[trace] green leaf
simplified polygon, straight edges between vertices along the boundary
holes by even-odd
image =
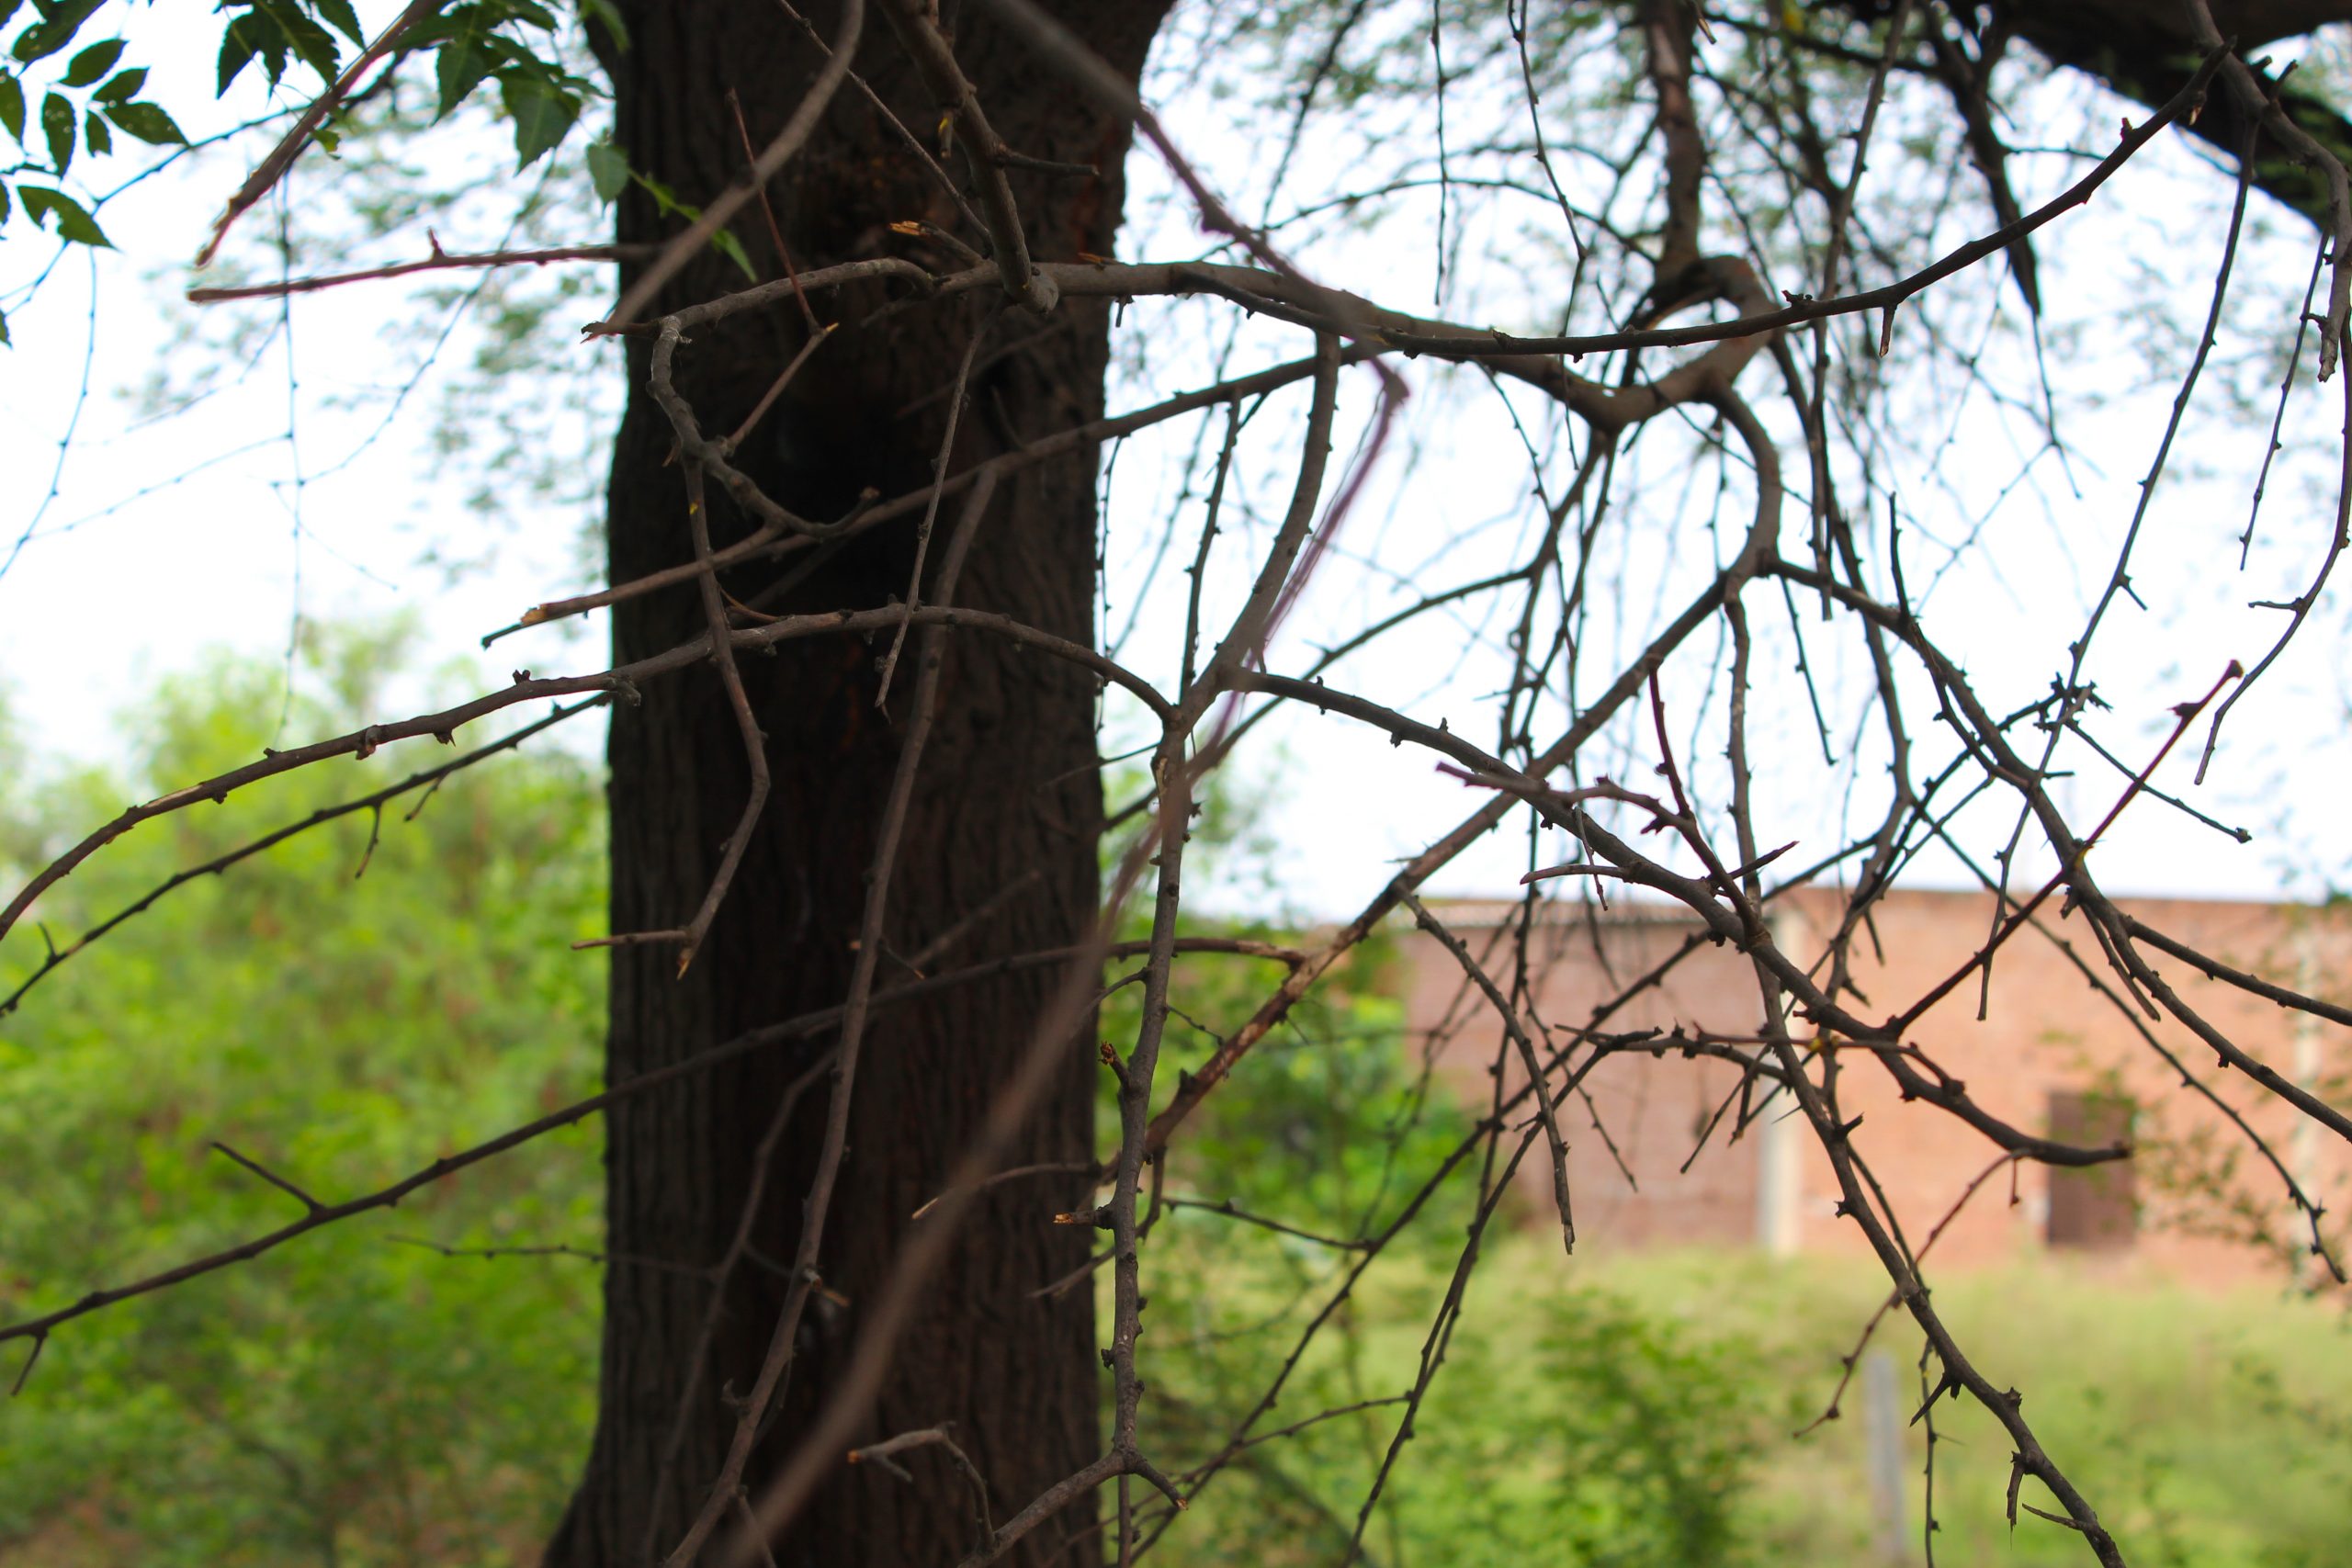
[[[581,100],[534,76],[516,70],[500,73],[500,84],[505,109],[513,122],[519,165],[526,168],[559,144],[580,115]]]
[[[114,126],[142,141],[154,145],[187,145],[187,138],[165,110],[153,103],[134,102],[107,107],[102,111]]]
[[[678,200],[673,192],[665,183],[653,176],[633,171],[630,177],[654,197],[661,211],[666,215],[683,215],[690,221],[699,217],[699,209]]]
[[[319,16],[356,44],[364,47],[367,39],[359,21],[348,0],[314,0],[315,8]]]
[[[512,18],[551,32],[558,29],[560,23],[553,14],[532,0],[506,0],[506,6]]]
[[[74,158],[76,119],[73,107],[63,96],[52,92],[46,96],[40,116],[41,128],[46,141],[54,172],[62,178]]]
[[[27,214],[39,226],[46,228],[51,216],[57,218],[57,234],[66,242],[111,249],[111,244],[90,214],[76,202],[60,191],[19,184],[17,196]]]
[[[652,176],[632,171],[629,177],[652,195],[663,214],[682,217],[690,222],[698,221],[703,214],[700,208],[679,200],[669,186]],[[730,231],[721,229],[712,235],[710,244],[734,263],[754,284],[760,280],[739,240]]]
[[[103,104],[125,101],[134,97],[149,73],[146,68],[132,68],[119,73],[96,90],[93,97]]]
[[[62,51],[71,43],[84,23],[105,0],[63,0],[62,4],[42,7],[44,19],[23,30],[10,51],[17,60],[29,63]]]
[[[95,155],[109,154],[112,150],[111,134],[105,121],[97,114],[86,114],[83,125],[85,140],[90,152]]]
[[[11,343],[5,311],[0,311],[0,346],[10,346]],[[0,209],[5,209],[5,195],[0,195]]]
[[[21,0],[0,0],[0,27],[5,27],[18,8]]]
[[[14,75],[0,75],[0,126],[4,126],[21,145],[25,128],[26,105],[21,85]]]
[[[11,205],[6,186],[0,184],[0,227],[5,227],[9,216]]]
[[[439,95],[435,121],[447,118],[486,77],[496,62],[487,46],[487,29],[482,27],[479,9],[468,6],[451,18],[458,25],[449,39],[440,46],[435,57],[435,75]]]
[[[584,24],[592,21],[605,28],[617,47],[625,51],[629,48],[630,39],[625,21],[612,0],[579,0],[579,13]]]
[[[296,53],[325,81],[332,81],[338,73],[339,55],[332,35],[289,0],[259,0],[258,6],[277,27]]]
[[[237,17],[224,31],[218,63],[218,90],[223,94],[249,62],[260,56],[269,81],[274,86],[283,74],[288,51],[282,34],[265,17],[252,11]]]
[[[586,150],[586,164],[594,188],[600,200],[609,204],[617,197],[629,183],[629,171],[626,155],[605,138],[590,143]]]
[[[722,227],[712,234],[710,241],[712,247],[735,264],[751,283],[757,284],[760,279],[739,239]]]
[[[116,39],[100,42],[84,50],[74,57],[62,79],[62,85],[74,87],[85,86],[96,82],[111,69],[122,54],[125,45],[123,39]]]

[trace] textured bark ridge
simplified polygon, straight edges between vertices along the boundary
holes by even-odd
[[[711,1297],[703,1270],[728,1249],[784,1087],[828,1040],[762,1054],[615,1109],[608,1123],[609,1268],[600,1423],[583,1482],[547,1558],[563,1568],[658,1562],[701,1505],[736,1422],[724,1391],[752,1384],[782,1302],[826,1101],[820,1078],[779,1138],[748,1261],[733,1277],[674,1456],[667,1447]],[[876,710],[878,638],[802,640],[742,663],[768,747],[775,790],[715,929],[683,980],[673,947],[619,948],[613,958],[608,1073],[616,1080],[843,996],[876,827],[915,685],[910,654]],[[1093,683],[1067,664],[968,637],[954,641],[890,903],[889,949],[909,955],[1023,875],[1028,887],[956,947],[950,964],[1071,942],[1091,920],[1098,880]],[[819,317],[840,323],[737,459],[778,501],[808,517],[838,516],[867,488],[893,496],[927,483],[948,412],[945,392],[975,332],[986,330],[953,460],[957,467],[1101,412],[1108,313],[1082,300],[1039,320],[978,299],[888,313],[896,285],[816,299]],[[1083,1177],[1010,1181],[985,1196],[904,1343],[862,1441],[947,1422],[989,1484],[999,1519],[1100,1451],[1091,1292],[1034,1294],[1085,1260],[1092,1233],[1044,1222],[1087,1201]],[[786,1395],[745,1480],[755,1495],[827,1395],[915,1209],[933,1194],[1023,1045],[1056,977],[1033,972],[876,1017],[857,1081],[847,1158],[825,1242],[822,1292],[805,1323]],[[737,94],[754,144],[776,135],[820,59],[773,0],[676,0],[623,6],[630,47],[603,49],[630,164],[699,205],[749,162],[727,96]],[[665,682],[616,715],[610,741],[614,931],[678,926],[695,909],[743,804],[749,770],[718,681],[707,676]],[[1041,261],[1111,252],[1127,134],[978,14],[965,15],[956,50],[997,128],[1021,153],[1100,167],[1101,178],[1014,174],[1032,249]],[[917,218],[960,229],[947,197],[854,85],[770,193],[799,268],[887,253],[947,265],[887,226]],[[998,491],[956,598],[1089,642],[1096,557],[1095,454],[1036,467]],[[773,1551],[788,1566],[952,1562],[976,1540],[969,1485],[934,1449],[903,1456],[912,1485],[873,1465],[843,1468]],[[616,581],[691,558],[682,485],[637,340],[610,485],[609,570]],[[807,335],[796,304],[717,324],[681,350],[679,385],[712,434],[732,430]],[[841,550],[727,574],[735,599],[759,601],[795,566],[803,578],[762,602],[772,611],[878,605],[905,593],[914,545],[908,526]],[[1091,1158],[1093,1043],[1080,1038],[1010,1164]],[[1070,1],[1053,7],[1116,67],[1136,73],[1163,6]],[[627,661],[699,633],[692,586],[618,607],[613,656]],[[871,6],[858,69],[926,141],[939,119]],[[1008,1561],[1095,1562],[1091,1513],[1080,1506],[1030,1538]],[[741,273],[707,255],[675,282],[661,310],[742,286]],[[660,239],[678,227],[634,189],[619,204],[621,241]],[[782,273],[756,205],[732,224],[766,277]],[[715,494],[714,544],[749,529]],[[820,4],[809,18],[830,38],[838,17]]]

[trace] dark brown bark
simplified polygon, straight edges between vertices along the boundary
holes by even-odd
[[[2124,96],[2152,107],[2168,100],[2188,81],[2202,55],[2185,0],[1976,0],[1952,8],[1982,23],[1984,40],[1996,51],[2005,39],[2020,39],[2053,64],[2085,72]],[[2352,0],[2207,0],[2217,28],[2250,61],[2265,55],[2264,45],[2352,19]],[[2325,185],[2266,135],[2258,140],[2254,183],[2271,196],[2317,220],[2324,212]],[[2352,158],[2352,125],[2335,106],[2303,90],[2290,78],[2280,91],[2282,106],[2299,126],[2339,157]],[[2188,130],[2234,162],[2245,143],[2245,111],[2229,92],[2215,91]],[[1849,0],[1848,9],[1864,14],[1884,14],[1884,0]],[[1981,144],[1988,128],[1971,152],[1997,173],[1999,156]]]
[[[1996,21],[2052,62],[2092,73],[2118,93],[2146,105],[2162,104],[2186,84],[2205,51],[2198,46],[2190,12],[2183,0],[2002,0],[1993,7]],[[2352,0],[2208,0],[2215,26],[2250,61],[2265,54],[2262,45],[2352,18]],[[2304,169],[2267,135],[2258,140],[2253,180],[2259,189],[2316,219],[2324,213],[2326,186],[2316,172]],[[2335,107],[2289,81],[2281,92],[2281,104],[2296,123],[2340,158],[2352,154],[2352,128]],[[2188,130],[2234,162],[2246,143],[2246,110],[2229,91],[2214,91]]]
[[[714,929],[683,980],[673,947],[619,948],[613,958],[608,1073],[624,1078],[775,1019],[839,1002],[846,987],[881,805],[910,715],[911,654],[877,712],[876,644],[850,637],[792,643],[743,669],[767,740],[775,793]],[[908,954],[1021,876],[1037,880],[956,949],[957,962],[1072,942],[1094,914],[1100,803],[1091,679],[1057,661],[970,637],[955,640],[889,903],[888,947]],[[902,310],[865,326],[891,296],[878,289],[817,299],[822,319],[843,321],[737,460],[779,501],[807,516],[836,516],[866,487],[895,495],[926,483],[948,412],[945,390],[974,332],[988,333],[958,437],[957,466],[1101,411],[1108,332],[1102,306],[1074,302],[1045,321],[976,299]],[[1087,1199],[1082,1177],[1009,1182],[985,1197],[930,1293],[865,1429],[867,1440],[947,1421],[992,1488],[999,1519],[1099,1452],[1100,1378],[1088,1290],[1041,1302],[1032,1292],[1084,1261],[1092,1233],[1046,1222]],[[621,1263],[608,1272],[600,1423],[583,1482],[547,1558],[563,1568],[658,1562],[702,1504],[737,1419],[721,1392],[750,1387],[778,1314],[826,1108],[821,1080],[780,1139],[748,1261],[735,1275],[673,1465],[664,1453],[711,1292],[686,1273]],[[820,1261],[825,1286],[805,1323],[785,1399],[745,1478],[755,1495],[832,1387],[914,1210],[935,1192],[1029,1034],[1056,976],[1033,973],[876,1018],[855,1086],[848,1152]],[[775,136],[809,84],[819,56],[772,0],[624,4],[631,45],[604,51],[630,163],[699,205],[747,164],[726,93],[738,93],[755,143]],[[718,680],[713,674],[665,683],[616,714],[610,740],[613,931],[681,926],[701,898],[743,804],[749,769]],[[607,1130],[611,1252],[705,1269],[726,1252],[782,1089],[822,1042],[751,1058],[614,1110]],[[1013,41],[968,14],[956,49],[998,129],[1020,152],[1100,166],[1101,179],[1015,177],[1034,254],[1046,261],[1112,250],[1126,128],[1085,104]],[[886,253],[937,261],[886,226],[917,216],[956,229],[954,207],[853,86],[771,192],[800,267]],[[956,597],[1088,642],[1097,549],[1093,453],[1032,469],[999,491]],[[842,1467],[774,1551],[783,1564],[918,1564],[952,1561],[974,1542],[968,1488],[935,1449],[905,1455],[911,1485],[874,1466]],[[610,572],[619,581],[691,558],[681,483],[637,342],[610,487]],[[679,384],[711,433],[731,430],[804,338],[791,303],[707,329],[681,352]],[[878,605],[907,590],[911,528],[852,546],[768,606],[786,610]],[[1092,1156],[1093,1041],[1081,1037],[1010,1162],[1082,1161]],[[1055,7],[1108,60],[1136,73],[1163,6],[1069,0]],[[614,658],[626,661],[697,634],[701,611],[691,589],[622,604],[614,616]],[[926,140],[938,119],[871,6],[858,68]],[[1094,1562],[1082,1506],[1011,1560]],[[707,256],[680,277],[660,310],[741,287],[741,274]],[[659,239],[676,228],[637,191],[619,204],[620,240]],[[731,225],[768,276],[779,267],[755,205]],[[753,567],[724,580],[739,601],[768,592],[775,570]],[[714,497],[713,540],[722,546],[748,525]],[[810,17],[830,38],[834,8],[815,5]]]

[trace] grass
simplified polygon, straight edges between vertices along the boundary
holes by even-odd
[[[1841,1418],[1793,1436],[1821,1413],[1883,1286],[1860,1261],[1690,1252],[1567,1261],[1532,1234],[1502,1239],[1483,1260],[1442,1371],[1363,1539],[1375,1563],[1849,1564],[1888,1564],[1869,1480],[1865,1399],[1850,1389]],[[2112,1266],[2086,1269],[2055,1262],[1947,1276],[1936,1282],[1938,1308],[1996,1385],[2018,1388],[2042,1444],[2089,1497],[2132,1562],[2184,1568],[2290,1568],[2351,1562],[2352,1339],[2340,1308],[2255,1287],[2210,1292]],[[1252,1451],[1272,1471],[1219,1483],[1167,1544],[1173,1562],[1337,1562],[1401,1412],[1385,1406]],[[1952,1568],[2089,1562],[2078,1536],[2022,1512],[2013,1533],[2004,1515],[2011,1445],[1988,1413],[1949,1398],[1936,1406],[1936,1562]],[[1301,1368],[1302,1391],[1260,1428],[1409,1384],[1445,1272],[1438,1259],[1396,1272],[1352,1302],[1331,1349]],[[1905,1562],[1920,1563],[1925,1425],[1902,1431]],[[1890,1317],[1872,1347],[1894,1356],[1903,1421],[1919,1403],[1917,1331]],[[1268,1313],[1272,1295],[1235,1290],[1229,1271],[1219,1287],[1231,1321]],[[1302,1315],[1294,1308],[1265,1338],[1286,1346]],[[1186,1388],[1174,1396],[1213,1405],[1218,1391]],[[2055,1509],[2054,1501],[2028,1481],[2021,1500]],[[1241,1377],[1227,1393],[1244,1403],[1257,1385]]]

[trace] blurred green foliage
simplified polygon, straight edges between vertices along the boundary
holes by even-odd
[[[14,1320],[299,1218],[300,1205],[212,1149],[220,1141],[329,1202],[365,1190],[594,1089],[602,1028],[600,961],[569,949],[602,921],[601,790],[590,769],[543,741],[451,777],[410,821],[414,795],[388,807],[371,855],[368,814],[344,818],[174,893],[49,976],[0,1027],[0,1314]],[[0,1557],[12,1563],[529,1562],[566,1494],[594,1413],[598,1284],[594,1264],[565,1257],[452,1259],[401,1238],[473,1248],[510,1241],[596,1246],[602,1200],[593,1122],[220,1273],[68,1324],[0,1418]],[[277,726],[280,671],[218,660],[164,686],[130,727],[132,787],[99,770],[36,779],[13,767],[0,807],[0,871],[10,884],[124,802],[256,757]],[[443,761],[427,743],[288,776],[134,832],[71,876],[37,911],[62,943],[164,880],[273,828]],[[397,637],[347,637],[319,649],[286,732],[329,734],[377,711],[376,681],[399,663]],[[28,927],[0,950],[0,995],[41,958],[42,938]],[[12,1343],[1,1375],[14,1378],[25,1348]]]
[[[1393,1397],[1413,1383],[1477,1206],[1483,1147],[1476,1119],[1434,1075],[1399,1001],[1396,944],[1378,932],[1304,999],[1194,1117],[1167,1159],[1149,1240],[1144,1359],[1156,1457],[1171,1471],[1204,1464],[1238,1438],[1265,1437],[1324,1411],[1388,1401],[1238,1451],[1154,1553],[1175,1563],[1334,1563],[1346,1561],[1364,1497],[1406,1411]],[[1606,1563],[1639,1568],[1739,1562],[1738,1506],[1757,1430],[1740,1413],[1729,1364],[1705,1337],[1640,1316],[1606,1292],[1578,1285],[1444,1337],[1442,1366],[1362,1539],[1370,1562]],[[1281,983],[1281,963],[1205,953],[1180,960],[1163,1074],[1196,1066]],[[1214,780],[1187,858],[1188,880],[1247,892],[1277,909],[1279,890],[1266,884],[1273,849],[1250,836],[1250,803]],[[1104,1009],[1104,1038],[1131,1041],[1139,1020],[1139,987],[1126,987]],[[1285,922],[1230,918],[1217,934],[1312,946]],[[1257,1408],[1317,1314],[1341,1298],[1290,1370],[1276,1406]],[[1365,1239],[1385,1235],[1412,1214],[1352,1284]],[[1508,1195],[1485,1241],[1508,1235],[1518,1210]],[[1102,1146],[1116,1136],[1106,1084]],[[1491,1282],[1479,1271],[1468,1286],[1474,1302]]]
[[[2345,1499],[2352,1495],[2352,1446],[2341,1412],[2352,1407],[2351,1325],[2339,1303],[2253,1283],[2226,1289],[2173,1280],[2142,1265],[2052,1258],[2030,1265],[1949,1271],[1933,1280],[1939,1314],[1996,1385],[2019,1390],[2041,1440],[2096,1506],[2132,1562],[2172,1568],[2325,1568],[2344,1561]],[[1886,1285],[1864,1259],[1691,1253],[1613,1261],[1601,1278],[1641,1317],[1716,1339],[1758,1447],[1738,1526],[1752,1560],[1763,1563],[1878,1563],[1861,1399],[1849,1392],[1842,1418],[1792,1438],[1827,1405],[1839,1364]],[[2021,1512],[2013,1531],[2004,1515],[2012,1445],[1989,1414],[1967,1401],[1942,1400],[1934,1409],[1939,1568],[2071,1568],[2088,1560],[2077,1535]],[[1556,1261],[1517,1241],[1500,1263],[1497,1322],[1508,1322],[1558,1284]],[[1908,1561],[1919,1563],[1926,1424],[1902,1432]],[[1872,1343],[1895,1359],[1906,1422],[1918,1397],[1917,1335],[1890,1321]],[[2029,1481],[2020,1500],[2048,1509],[2058,1505]]]
[[[404,10],[374,42],[350,0],[217,0],[220,27],[214,88],[224,99],[242,75],[256,66],[274,97],[289,88],[300,101],[321,96],[371,58],[389,74],[411,59],[430,58],[437,122],[489,84],[497,87],[498,117],[510,127],[519,166],[527,168],[562,143],[600,86],[571,69],[563,37],[568,22],[597,27],[623,44],[627,32],[609,0],[582,0],[560,12],[532,0],[467,0]],[[14,187],[0,180],[0,236],[17,214],[66,246],[110,247],[95,214],[111,196],[90,186],[85,158],[79,198],[65,187],[78,152],[99,158],[141,143],[169,150],[164,162],[188,149],[189,139],[165,106],[141,97],[150,71],[138,61],[156,46],[150,29],[132,22],[129,39],[90,25],[106,7],[94,0],[0,0],[0,128],[15,143],[19,157],[0,172],[17,178]],[[334,107],[309,134],[331,155],[355,126],[349,106]],[[0,314],[0,346],[9,342],[6,316]],[[180,102],[182,116],[204,107]],[[366,91],[356,76],[342,86]],[[107,22],[130,21],[118,9]]]
[[[1477,1113],[1433,1081],[1396,998],[1396,954],[1376,941],[1261,1043],[1193,1122],[1166,1164],[1149,1241],[1143,1364],[1154,1458],[1179,1473],[1253,1436],[1152,1553],[1162,1563],[1341,1562],[1426,1357],[1443,1359],[1363,1530],[1364,1562],[1382,1564],[1867,1564],[1879,1557],[1859,1411],[1799,1440],[1884,1286],[1862,1265],[1736,1254],[1611,1257],[1603,1235],[1564,1260],[1549,1228],[1504,1202],[1449,1328],[1432,1339],[1476,1205],[1481,1152],[1462,1161],[1359,1280],[1360,1239],[1389,1227],[1476,1127]],[[602,921],[601,795],[594,768],[537,740],[388,808],[372,854],[365,812],[175,892],[53,973],[0,1030],[0,1315],[12,1320],[283,1224],[300,1206],[212,1150],[217,1139],[328,1201],[367,1190],[593,1089],[602,1026],[601,963],[569,947]],[[65,1325],[0,1417],[0,1564],[530,1563],[562,1504],[594,1420],[599,1266],[559,1252],[447,1257],[488,1248],[596,1247],[600,1182],[594,1122],[246,1263]],[[1938,1302],[1990,1376],[2029,1391],[2040,1430],[2139,1561],[2193,1568],[2315,1568],[2339,1561],[2352,1373],[2335,1312],[2273,1293],[2195,1292],[2133,1277],[2050,1269],[1947,1276]],[[282,671],[218,659],[164,686],[125,728],[129,771],[32,772],[0,711],[0,874],[12,884],[131,797],[247,760],[276,737]],[[447,757],[412,744],[280,780],[138,830],[68,877],[40,911],[61,944],[186,866]],[[1938,1406],[1939,1563],[2071,1564],[2081,1546],[2054,1526],[2003,1520],[2007,1447],[1982,1411]],[[390,705],[403,640],[381,631],[313,648],[286,733],[323,734]],[[1193,1067],[1279,981],[1279,962],[1204,953],[1182,961],[1165,1073]],[[1216,795],[1197,827],[1195,874],[1277,909],[1246,799]],[[0,948],[0,995],[39,964],[45,948],[29,928]],[[1132,1040],[1138,987],[1123,987],[1103,1010],[1103,1038]],[[1216,933],[1300,943],[1286,919],[1228,918]],[[1326,1306],[1329,1314],[1271,1407],[1244,1423]],[[1904,1433],[1906,1474],[1925,1463],[1924,1427]],[[1879,1343],[1903,1359],[1917,1349],[1893,1324]]]

